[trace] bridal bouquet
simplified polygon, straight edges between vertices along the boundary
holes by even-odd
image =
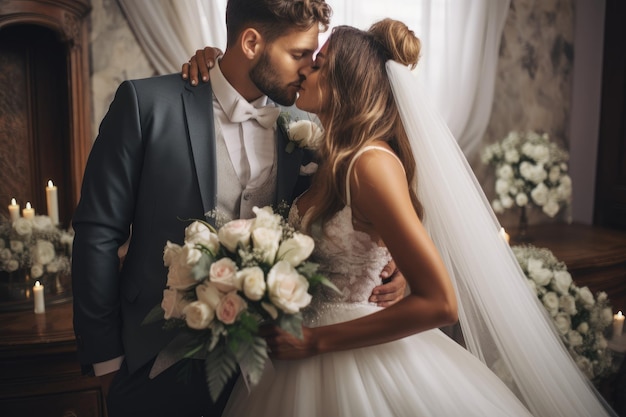
[[[239,366],[248,383],[253,385],[259,382],[268,353],[265,340],[258,335],[259,324],[272,323],[297,336],[302,338],[302,321],[301,310],[312,301],[311,289],[318,284],[334,287],[326,278],[317,273],[317,265],[307,261],[314,248],[313,238],[294,231],[283,218],[268,207],[260,208],[254,207],[256,218],[247,220],[232,220],[216,230],[206,223],[197,220],[186,227],[184,243],[180,245],[168,241],[163,254],[164,263],[168,268],[167,282],[161,305],[153,313],[165,318],[167,326],[183,326],[192,332],[192,346],[185,356],[204,357],[210,394],[214,400],[218,398],[224,386]],[[144,322],[154,319],[149,317]]]
[[[486,147],[482,153],[481,158],[483,163],[494,166],[496,175],[495,189],[497,196],[492,202],[492,207],[496,213],[501,213],[514,206],[525,208],[529,203],[536,204],[548,217],[553,217],[559,212],[561,208],[569,204],[571,200],[572,184],[569,176],[567,163],[569,158],[568,153],[549,140],[548,134],[539,134],[535,132],[520,132],[512,131],[500,142]]]
[[[590,380],[597,380],[614,372],[611,352],[604,334],[613,321],[612,310],[605,292],[600,292],[594,296],[587,286],[580,288],[574,284],[571,276],[564,263],[559,261],[548,249],[526,245],[511,247],[527,278],[529,286],[537,296],[551,317],[562,340],[577,365]]]

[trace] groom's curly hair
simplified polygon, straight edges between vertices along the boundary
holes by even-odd
[[[252,27],[259,31],[266,41],[270,42],[294,29],[305,31],[317,24],[322,32],[329,27],[332,8],[323,0],[229,0],[226,9],[227,45],[232,46],[241,32],[248,27]]]

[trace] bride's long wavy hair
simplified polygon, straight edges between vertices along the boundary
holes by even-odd
[[[320,164],[314,179],[318,193],[315,206],[311,208],[311,224],[316,220],[326,221],[345,206],[345,181],[349,164],[359,149],[376,141],[387,142],[404,165],[412,202],[418,216],[422,219],[423,211],[422,206],[415,193],[416,169],[409,142],[397,109],[385,68],[386,61],[391,59],[414,68],[419,57],[420,41],[402,22],[386,19],[374,24],[367,32],[347,26],[339,26],[334,29],[329,39],[325,63],[320,70],[319,78],[320,94],[323,111],[319,115],[325,122],[325,139],[320,150]]]

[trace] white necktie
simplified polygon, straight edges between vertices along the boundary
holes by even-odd
[[[265,128],[270,128],[275,124],[280,112],[280,107],[266,106],[260,108],[256,108],[246,101],[242,99],[238,98],[235,103],[232,110],[228,116],[231,122],[236,123],[240,123],[254,118],[259,124]]]

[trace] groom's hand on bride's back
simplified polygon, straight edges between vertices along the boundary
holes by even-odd
[[[369,301],[377,304],[382,307],[387,307],[401,300],[406,294],[407,284],[406,280],[402,274],[397,268],[395,263],[393,260],[387,264],[381,273],[382,284],[374,288],[370,297]]]
[[[183,79],[189,79],[192,85],[197,85],[200,77],[205,83],[210,79],[209,70],[215,65],[216,59],[224,53],[218,48],[210,47],[208,46],[203,49],[197,50],[194,56],[191,57],[190,60],[182,65],[181,75]]]

